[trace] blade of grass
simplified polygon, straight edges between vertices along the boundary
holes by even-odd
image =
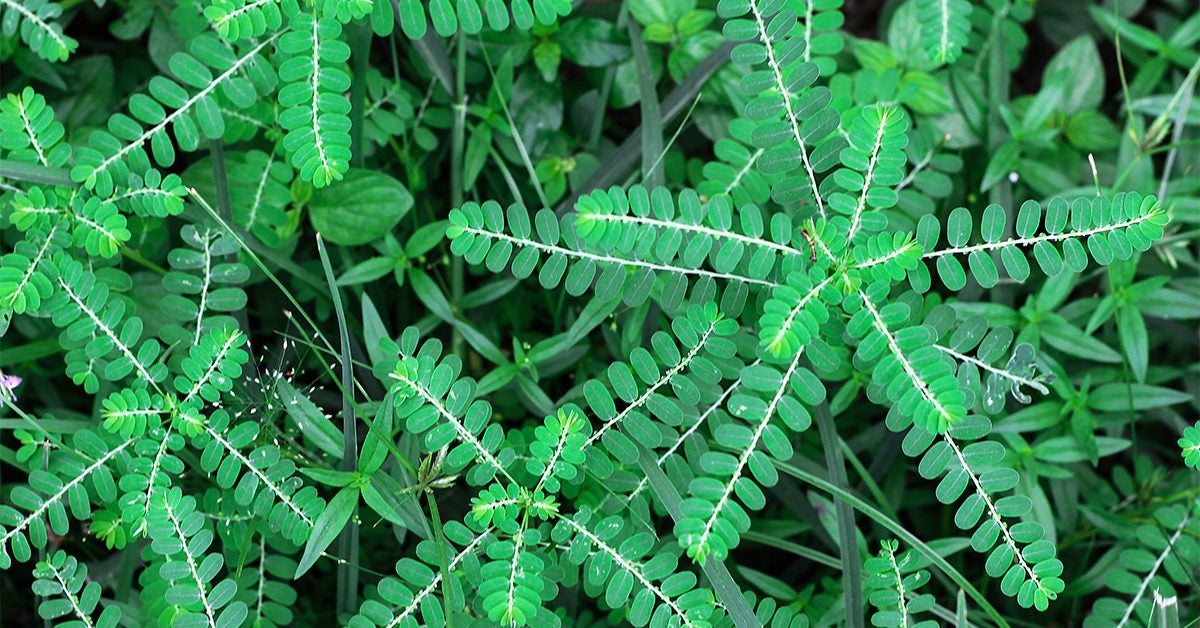
[[[355,472],[358,467],[357,457],[358,443],[354,407],[353,363],[350,349],[349,334],[342,302],[336,280],[323,239],[318,232],[316,238],[317,246],[329,289],[333,302],[340,336],[343,427],[343,452],[342,471]],[[359,527],[356,517],[352,517],[349,523],[339,534],[337,543],[339,556],[342,560],[337,563],[337,601],[339,612],[355,612],[357,608],[358,573],[348,563],[358,563]]]
[[[639,23],[635,20],[629,20],[628,29],[632,48],[635,67],[637,71],[641,119],[641,143],[642,177],[647,187],[657,187],[662,185],[664,181],[663,169],[657,160],[663,151],[663,122],[647,48]]]
[[[674,145],[680,135],[687,126],[689,120],[702,95],[703,94],[697,94],[682,121],[677,125],[676,129],[669,140],[665,144],[662,150],[660,150],[650,170],[658,169],[666,155],[668,150]],[[622,186],[628,188],[637,179],[632,175]]]
[[[1164,117],[1177,102],[1179,107],[1174,113],[1174,128],[1172,134],[1171,148],[1168,152],[1164,164],[1158,192],[1158,197],[1161,201],[1166,198],[1168,184],[1177,156],[1179,146],[1187,120],[1187,113],[1190,109],[1195,92],[1195,85],[1200,67],[1200,59],[1192,68],[1163,113]]]
[[[865,623],[862,584],[862,560],[859,552],[857,530],[854,520],[854,510],[846,500],[834,497],[841,553],[841,567],[843,578],[843,593],[846,609],[846,625],[853,628],[865,628]],[[813,410],[822,442],[831,481],[847,490],[849,486],[839,437],[828,404],[823,402]]]
[[[742,540],[753,542],[793,554],[801,558],[832,569],[838,569],[842,566],[840,560],[834,556],[767,534],[751,530],[742,534]]]
[[[0,160],[0,178],[24,181],[32,183],[68,187],[79,187],[72,179],[67,169],[49,167],[38,164],[30,164],[6,160]]]
[[[604,78],[598,94],[597,110],[594,115],[587,145],[587,151],[593,154],[597,151],[602,133],[605,120],[605,115],[617,69],[616,65],[611,65],[606,68]],[[615,27],[617,31],[624,29],[628,18],[628,4],[622,1],[615,23]]]
[[[867,490],[880,506],[883,511],[894,518],[898,516],[887,500],[881,489],[869,472],[866,468],[844,441],[839,438],[839,444],[842,454],[854,469],[861,479]]]
[[[1006,5],[995,13],[990,39],[988,75],[988,97],[989,109],[986,141],[990,153],[994,154],[1005,141],[1005,124],[1001,113],[1002,109],[1009,106],[1011,88],[1010,77],[1005,48],[1005,22],[1010,7]],[[990,202],[1003,207],[1013,207],[1013,182],[1007,177],[1003,177],[989,192]],[[1012,285],[1001,282],[991,290],[992,298],[999,303],[1011,306],[1015,300],[1015,292]],[[1004,237],[1011,237],[1015,231],[1014,225],[1006,225]],[[991,254],[995,262],[1000,263],[998,251]]]

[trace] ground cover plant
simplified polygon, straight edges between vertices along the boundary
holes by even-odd
[[[1200,331],[1197,229],[1200,224],[1200,12],[1189,2],[738,0],[326,0],[0,1],[0,507],[0,586],[6,622],[52,626],[862,626],[1187,625],[1200,616]]]

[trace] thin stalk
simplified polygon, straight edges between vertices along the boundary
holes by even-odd
[[[1166,115],[1179,96],[1183,94],[1182,98],[1179,102],[1179,107],[1175,114],[1175,121],[1171,144],[1176,145],[1180,142],[1186,122],[1187,113],[1190,109],[1194,93],[1194,85],[1196,78],[1196,71],[1200,69],[1200,60],[1198,60],[1185,80],[1183,84],[1162,115]],[[1163,201],[1166,197],[1168,185],[1178,152],[1176,147],[1168,151],[1163,168],[1158,194],[1159,201]]]
[[[489,154],[496,166],[499,170],[505,182],[513,196],[513,200],[523,205],[525,204],[523,196],[516,181],[502,156],[496,150],[493,146],[489,146]]]
[[[139,264],[161,276],[165,276],[168,271],[164,268],[151,260],[144,257],[140,252],[125,245],[122,245],[119,250],[123,257]]]
[[[467,107],[467,98],[465,82],[466,66],[466,42],[464,34],[460,33],[456,48],[456,58],[454,115],[451,138],[450,173],[451,182],[450,203],[452,208],[460,208],[464,200],[464,172],[465,122]],[[462,256],[454,255],[451,259],[450,298],[452,305],[457,309],[464,293],[464,282],[465,270]],[[461,359],[465,358],[463,336],[456,326],[451,329],[451,351]]]
[[[528,175],[530,183],[533,187],[543,208],[549,208],[550,204],[542,184],[538,178],[535,166],[522,139],[521,135],[507,101],[501,94],[499,100],[501,108],[505,115],[514,142]],[[495,81],[495,70],[485,47],[482,51],[490,75]]]

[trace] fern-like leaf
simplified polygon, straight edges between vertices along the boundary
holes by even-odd
[[[235,153],[228,155],[230,193],[234,222],[249,231],[261,241],[269,246],[275,246],[281,242],[280,232],[288,225],[287,209],[291,200],[290,186],[294,172],[275,155],[255,150],[244,153]]]
[[[431,569],[429,565],[437,565],[438,550],[432,541],[423,541],[418,548],[417,555],[430,557],[429,563],[411,558],[402,558],[395,565],[395,576],[387,576],[380,580],[376,593],[379,599],[368,599],[363,602],[358,613],[349,620],[349,628],[387,627],[392,628],[416,628],[421,625],[439,625],[444,622],[443,604],[456,608],[463,608],[462,566],[465,562],[472,565],[472,569],[478,569],[478,558],[474,555],[495,539],[491,529],[475,532],[458,522],[450,521],[443,526],[447,544],[456,544],[463,549],[455,551],[453,545],[448,548],[453,554],[448,557],[448,571]],[[438,600],[437,595],[444,590],[449,590],[452,600]]]
[[[663,292],[674,297],[662,297],[664,307],[671,311],[679,306],[689,278],[733,281],[754,285],[773,286],[774,282],[739,272],[722,272],[701,268],[709,249],[699,250],[694,257],[684,250],[684,258],[674,262],[682,234],[663,238],[667,243],[658,247],[639,246],[633,256],[594,251],[580,238],[569,217],[562,225],[551,210],[542,210],[535,214],[532,227],[528,211],[517,203],[507,210],[507,222],[511,235],[505,231],[506,213],[494,200],[481,204],[469,203],[451,211],[447,235],[451,240],[451,250],[471,263],[484,263],[495,272],[508,266],[517,278],[528,278],[542,261],[537,277],[544,288],[551,289],[563,284],[569,295],[580,295],[593,286],[598,297],[605,302],[620,297],[629,305],[641,304],[649,297],[659,275],[663,276]],[[665,204],[670,197],[655,195],[657,201]]]
[[[197,510],[195,499],[176,487],[161,492],[151,506],[147,529],[152,551],[165,561],[150,570],[163,579],[164,587],[147,586],[142,589],[143,600],[148,596],[159,597],[171,609],[171,623],[196,624],[212,626],[240,625],[248,613],[244,602],[234,600],[238,585],[230,578],[216,579],[225,564],[222,553],[206,553],[215,537],[203,514]]]
[[[10,94],[0,102],[0,149],[7,151],[7,158],[17,162],[32,163],[55,168],[61,167],[71,158],[71,145],[61,142],[65,134],[64,126],[55,119],[53,110],[47,106],[45,98],[30,87],[25,87],[20,94]],[[55,7],[59,5],[48,4]]]
[[[293,0],[255,0],[248,2],[241,0],[212,0],[203,9],[204,17],[210,21],[221,38],[228,41],[237,41],[243,39],[262,37],[268,31],[277,32],[283,24],[285,15],[289,16],[299,12],[298,4]]]
[[[1033,505],[1028,497],[1018,494],[996,498],[996,494],[1014,489],[1019,483],[1019,474],[1005,462],[1005,446],[998,442],[984,439],[991,431],[991,422],[979,415],[970,415],[939,437],[917,426],[905,437],[904,450],[912,456],[924,451],[918,470],[922,476],[931,479],[941,476],[935,493],[939,501],[947,505],[957,502],[964,493],[969,492],[955,514],[955,524],[963,530],[974,530],[971,541],[975,551],[987,554],[985,569],[989,576],[1000,579],[1001,592],[1013,596],[1022,607],[1044,610],[1066,587],[1062,579],[1063,565],[1056,557],[1054,544],[1046,539],[1044,525],[1031,519],[1010,525],[1007,521],[1027,517]],[[893,428],[904,424],[890,422]]]
[[[135,441],[106,440],[96,433],[84,430],[74,434],[70,440],[72,451],[51,450],[48,471],[36,470],[29,473],[29,485],[14,486],[7,497],[15,507],[0,504],[0,569],[10,568],[14,557],[19,563],[31,559],[33,548],[46,548],[49,532],[62,535],[68,532],[68,505],[72,517],[82,520],[91,516],[91,500],[88,489],[90,485],[99,501],[112,503],[117,497],[114,475],[118,476],[129,455],[127,451]],[[118,471],[115,475],[109,465],[115,466]]]
[[[881,231],[887,224],[880,213],[864,213],[869,210],[886,210],[898,203],[898,196],[892,188],[904,178],[906,157],[904,149],[908,142],[905,132],[909,125],[903,110],[893,107],[863,107],[849,131],[849,145],[840,152],[840,160],[844,167],[833,172],[833,180],[846,192],[836,192],[829,195],[829,205],[833,210],[851,218],[847,237],[852,240],[862,228],[869,232]]]
[[[785,461],[793,455],[793,449],[788,434],[778,423],[784,424],[791,433],[804,432],[812,423],[809,407],[824,402],[826,392],[824,386],[813,373],[800,365],[803,351],[798,351],[783,365],[760,363],[747,366],[741,372],[741,390],[729,397],[727,412],[741,421],[730,421],[713,428],[713,440],[730,451],[716,451],[705,454],[701,466],[707,474],[694,478],[689,487],[689,496],[682,505],[684,517],[676,523],[675,534],[689,556],[702,563],[709,559],[723,561],[751,524],[747,510],[758,510],[766,506],[765,496],[760,487],[770,487],[777,483],[779,477],[771,460]]]
[[[12,251],[0,258],[0,317],[5,313],[39,312],[43,302],[54,293],[53,270],[48,263],[51,255],[68,244],[65,230],[59,224],[46,233],[35,231],[28,233],[25,238],[15,244]]]
[[[22,41],[36,54],[43,59],[52,62],[66,61],[68,57],[78,46],[78,42],[72,38],[63,34],[62,27],[54,20],[62,15],[62,5],[48,0],[0,0],[0,23],[4,35],[9,36],[19,33]]]
[[[820,215],[825,215],[825,202],[819,190],[817,175],[833,165],[842,142],[835,132],[839,125],[838,116],[829,105],[832,95],[826,86],[812,86],[821,72],[819,66],[807,57],[812,21],[798,28],[798,13],[776,0],[725,1],[718,3],[718,12],[726,21],[724,31],[728,39],[738,41],[753,40],[736,46],[730,57],[735,64],[753,67],[765,65],[765,69],[751,70],[741,81],[741,89],[750,99],[743,112],[745,118],[762,123],[755,129],[752,139],[755,147],[766,151],[757,161],[757,167],[768,176],[779,175],[772,191],[775,201],[787,205],[809,198],[814,200]],[[809,13],[815,9],[814,3],[805,3]]]
[[[458,377],[462,365],[456,356],[440,357],[440,348],[427,343],[418,351],[416,330],[412,329],[403,336],[401,345],[384,341],[384,352],[394,357],[377,366],[377,374],[393,393],[395,418],[405,421],[408,431],[421,436],[424,451],[434,451],[450,447],[442,466],[449,475],[468,468],[467,481],[475,485],[485,484],[498,474],[513,483],[507,468],[511,463],[511,449],[497,452],[503,440],[503,429],[491,421],[492,409],[487,401],[476,398],[476,384],[470,377]]]
[[[755,205],[743,205],[736,212],[726,196],[717,196],[704,204],[693,190],[683,190],[675,203],[665,188],[658,188],[652,194],[640,186],[633,186],[627,193],[619,187],[582,196],[576,206],[576,232],[589,246],[628,257],[639,257],[652,248],[654,257],[660,263],[696,267],[706,260],[720,273],[738,273],[753,279],[766,279],[776,268],[778,256],[791,257],[789,262],[793,264],[806,257],[805,252],[788,244],[795,237],[790,221],[778,221],[771,225],[770,239],[764,238],[765,226],[761,210]]]
[[[1082,625],[1088,628],[1103,628],[1131,625],[1153,625],[1152,619],[1159,612],[1151,593],[1168,598],[1177,595],[1177,586],[1190,591],[1195,566],[1194,559],[1200,549],[1194,537],[1200,530],[1200,523],[1192,509],[1178,505],[1168,505],[1155,509],[1151,522],[1138,525],[1134,531],[1131,545],[1119,549],[1119,559],[1115,566],[1104,574],[1104,582],[1112,592],[1121,594],[1122,598],[1106,596],[1095,601],[1091,614]]]
[[[1024,281],[1029,277],[1030,265],[1022,248],[1032,248],[1033,257],[1046,275],[1053,277],[1066,270],[1079,273],[1087,267],[1089,255],[1100,265],[1107,265],[1115,259],[1127,260],[1137,251],[1146,251],[1162,236],[1167,217],[1156,198],[1135,193],[1119,193],[1111,197],[1078,198],[1071,202],[1057,196],[1049,201],[1043,221],[1042,208],[1036,201],[1027,201],[1020,207],[1015,224],[1017,238],[1003,239],[1008,217],[1003,208],[993,204],[985,208],[980,226],[983,243],[968,246],[974,228],[971,212],[962,207],[952,211],[946,223],[946,236],[950,248],[936,249],[941,227],[932,215],[923,216],[918,225],[917,238],[926,252],[923,258],[935,261],[938,274],[948,289],[960,291],[966,284],[966,274],[958,258],[965,255],[973,277],[982,287],[991,288],[999,282],[998,268],[989,253],[997,250],[1007,274],[1016,281]]]
[[[912,616],[929,610],[936,602],[931,594],[916,594],[916,589],[929,581],[929,572],[924,570],[918,554],[911,550],[897,555],[899,544],[893,540],[885,540],[878,555],[867,559],[864,566],[867,576],[866,584],[869,602],[878,609],[872,618],[872,625],[880,627],[935,628],[939,625],[933,620],[915,621]]]
[[[35,594],[43,598],[37,611],[43,619],[54,619],[70,615],[76,619],[59,626],[85,626],[91,628],[115,628],[121,619],[121,608],[115,605],[107,606],[101,614],[93,620],[93,616],[101,596],[101,584],[89,579],[87,567],[72,556],[61,550],[57,550],[45,560],[38,563],[33,572],[35,579],[32,589]]]
[[[572,563],[582,565],[586,588],[602,593],[607,604],[614,609],[629,605],[627,620],[637,628],[648,624],[707,628],[716,611],[711,591],[697,586],[697,577],[689,571],[676,571],[678,560],[676,554],[666,548],[659,548],[646,558],[657,547],[654,535],[648,532],[631,532],[621,517],[613,516],[598,520],[590,510],[584,509],[570,517],[559,516],[554,526],[551,538],[559,544],[570,541],[570,549],[565,558]]]
[[[263,518],[271,529],[296,544],[303,544],[310,534],[315,521],[326,505],[312,486],[305,486],[296,474],[296,465],[292,460],[283,456],[279,446],[272,444],[253,447],[262,427],[255,421],[230,422],[229,414],[223,410],[215,410],[205,423],[195,413],[187,414],[185,407],[180,419],[187,423],[183,431],[199,432],[193,439],[193,445],[202,451],[199,461],[204,472],[213,474],[218,487],[232,491],[235,501]]]
[[[273,88],[274,72],[259,54],[279,36],[269,38],[249,48],[239,56],[213,36],[200,35],[189,40],[188,52],[175,53],[168,64],[177,81],[161,75],[150,80],[147,94],[135,94],[129,101],[129,115],[118,113],[110,117],[107,129],[89,135],[89,147],[78,147],[71,177],[103,198],[111,196],[116,188],[128,185],[131,173],[145,177],[150,165],[150,156],[161,167],[174,165],[175,149],[167,133],[169,128],[182,151],[195,151],[202,137],[212,139],[220,138],[226,129],[217,94],[242,107],[251,107],[257,99],[260,87],[264,93]]]
[[[167,257],[172,269],[163,278],[163,286],[170,294],[163,297],[161,304],[162,312],[178,323],[163,326],[160,335],[167,344],[182,343],[195,346],[210,331],[222,327],[237,328],[238,323],[229,314],[216,314],[236,311],[246,306],[247,296],[239,285],[249,279],[250,272],[243,263],[222,261],[239,250],[238,241],[217,230],[186,225],[180,231],[183,241],[189,246],[173,249]]]
[[[291,30],[279,38],[279,51],[283,59],[279,72],[281,83],[278,99],[283,110],[279,117],[279,123],[286,131],[283,143],[293,166],[298,169],[301,177],[319,188],[339,180],[349,168],[350,152],[350,101],[342,94],[350,89],[350,77],[341,67],[350,55],[350,47],[339,39],[343,26],[335,19],[299,12],[290,21]]]
[[[932,346],[935,333],[923,326],[906,326],[911,312],[909,305],[899,301],[882,304],[888,290],[884,284],[874,284],[868,292],[861,292],[846,300],[852,315],[847,327],[849,335],[861,339],[855,354],[856,361],[871,370],[873,380],[885,384],[886,401],[896,404],[897,411],[923,428],[939,435],[966,416],[965,395],[959,388],[952,367],[942,360],[940,352]]]
[[[921,25],[921,40],[926,51],[936,63],[953,64],[962,53],[962,49],[966,45],[971,26],[969,18],[973,6],[965,0],[918,0],[918,14]]]
[[[669,334],[660,331],[651,337],[652,352],[642,347],[634,348],[628,363],[614,362],[607,370],[608,387],[595,378],[585,383],[583,390],[587,402],[601,424],[583,443],[591,472],[604,479],[612,473],[612,463],[591,445],[601,443],[608,454],[624,465],[636,465],[639,457],[638,444],[654,451],[662,446],[664,425],[674,429],[684,422],[683,406],[695,403],[701,397],[697,382],[711,381],[716,373],[714,363],[733,359],[736,350],[731,338],[737,329],[736,321],[720,316],[714,303],[704,307],[694,306],[672,322],[672,330],[682,346],[678,346]],[[625,405],[619,411],[613,393]]]
[[[696,189],[704,197],[711,199],[723,195],[730,196],[735,206],[740,207],[750,204],[764,205],[768,202],[775,177],[768,177],[758,170],[757,163],[765,152],[763,148],[751,148],[753,132],[760,125],[742,118],[737,118],[729,123],[729,137],[719,139],[712,148],[717,160],[705,164],[703,170],[704,180]]]
[[[161,346],[153,338],[139,344],[143,329],[143,322],[135,315],[126,316],[127,304],[122,300],[109,298],[110,290],[107,284],[77,261],[62,256],[53,263],[57,269],[56,283],[59,290],[45,305],[56,325],[65,328],[61,336],[64,345],[71,348],[67,355],[68,364],[80,365],[86,362],[97,362],[104,365],[87,369],[101,371],[109,381],[120,380],[132,373],[136,375],[139,386],[148,386],[161,394],[158,384],[167,377],[167,367],[157,361],[161,353]],[[76,375],[76,383],[83,383],[82,379]]]

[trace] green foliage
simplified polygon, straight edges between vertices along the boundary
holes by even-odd
[[[631,0],[627,3],[502,0],[172,0],[103,7],[0,0],[0,62],[14,89],[0,106],[0,586],[33,590],[12,612],[64,626],[783,626],[1068,623],[1102,626],[1192,621],[1197,599],[1195,467],[1200,466],[1194,355],[1200,300],[1195,243],[1199,15],[1179,1],[1116,9],[996,0],[908,0],[853,14],[838,0]],[[1105,67],[1117,49],[1123,72]]]
[[[176,162],[175,143],[184,151],[195,151],[203,139],[220,139],[226,130],[222,103],[240,109],[253,105],[259,93],[269,91],[276,80],[274,71],[258,56],[273,39],[248,48],[241,56],[212,36],[200,36],[188,41],[188,51],[173,54],[168,63],[172,77],[158,76],[148,86],[149,95],[137,94],[129,100],[129,114],[115,113],[109,118],[106,131],[98,131],[89,137],[89,147],[76,149],[76,165],[71,171],[71,178],[103,197],[110,197],[118,187],[125,187],[136,177],[149,178],[151,160],[160,167],[169,167]],[[149,155],[144,147],[149,143]],[[173,145],[168,128],[175,141]]]
[[[1158,598],[1171,598],[1177,595],[1176,586],[1192,586],[1186,565],[1195,560],[1199,549],[1193,537],[1197,528],[1194,509],[1180,506],[1164,506],[1154,511],[1152,521],[1138,526],[1126,540],[1127,544],[1112,549],[1119,557],[1119,565],[1105,575],[1105,584],[1121,597],[1105,597],[1096,601],[1087,624],[1091,626],[1109,626],[1127,623],[1132,619],[1148,624],[1156,612],[1161,612],[1156,606],[1152,592],[1157,592]]]

